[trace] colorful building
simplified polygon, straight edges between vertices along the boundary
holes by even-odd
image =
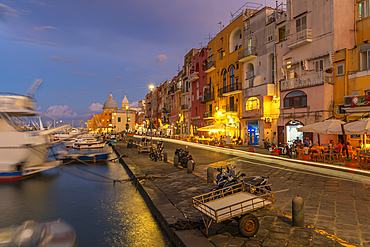
[[[334,114],[337,119],[348,121],[358,119],[370,113],[370,0],[362,1],[356,1],[354,15],[350,15],[348,18],[352,17],[355,21],[352,28],[356,30],[355,35],[355,46],[351,49],[342,49],[335,52],[334,57],[334,106]],[[357,135],[352,135],[348,137],[353,146],[357,146],[358,142],[365,136]],[[370,135],[366,139],[369,145]]]
[[[286,143],[291,144],[298,136],[300,139],[309,137],[314,143],[318,141],[317,136],[310,133],[302,133],[297,130],[300,126],[322,121],[334,116],[333,108],[334,100],[333,96],[334,90],[333,66],[334,52],[341,49],[354,47],[353,31],[353,12],[354,0],[343,1],[301,0],[287,0],[287,7],[285,25],[278,25],[276,31],[277,36],[276,55],[283,58],[278,60],[277,70],[283,73],[279,73],[280,93],[280,115],[278,119],[277,141],[280,146]],[[325,143],[330,140],[320,140]]]

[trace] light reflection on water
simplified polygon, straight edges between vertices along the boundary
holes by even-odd
[[[0,227],[20,224],[27,220],[34,220],[42,222],[55,220],[61,218],[73,226],[76,231],[79,246],[167,246],[166,242],[158,225],[138,191],[130,182],[124,183],[117,183],[114,187],[112,182],[105,182],[90,175],[86,176],[84,171],[77,169],[79,168],[108,177],[123,179],[129,177],[119,163],[110,162],[86,165],[73,163],[66,166],[70,169],[60,168],[55,168],[24,180],[11,182],[0,183]]]

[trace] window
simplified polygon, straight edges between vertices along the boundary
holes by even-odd
[[[252,97],[248,99],[246,103],[246,111],[255,110],[261,109],[260,108],[260,104],[259,99],[255,97]]]
[[[268,43],[274,40],[275,25],[276,24],[272,23],[266,27],[265,30],[266,39],[266,43]]]
[[[306,16],[304,16],[302,17],[297,19],[296,22],[296,32],[299,32],[303,30],[307,29],[306,20]]]
[[[370,0],[365,0],[367,1],[364,1],[360,3],[359,4],[359,20],[363,19],[369,16],[370,14]]]
[[[274,62],[274,54],[271,54],[271,61],[270,59],[271,63],[271,83],[274,83],[275,79],[274,78],[275,74],[274,65],[275,67]]]
[[[344,75],[344,65],[342,62],[341,64],[337,64],[336,67],[336,73],[338,76],[343,75]]]
[[[121,117],[118,117],[118,122],[121,122]]]
[[[365,95],[370,95],[370,89],[366,89],[365,91]]]
[[[127,122],[130,122],[130,117],[127,117]]]
[[[324,61],[322,60],[317,60],[319,61],[315,61],[315,72],[318,72],[323,71],[324,65]]]
[[[235,83],[234,70],[234,66],[231,66],[230,71],[230,84],[232,87]]]
[[[223,77],[223,86],[226,87],[226,79],[227,75],[226,70],[224,70]]]
[[[224,59],[223,58],[225,55],[225,51],[220,51],[219,54],[220,59]]]
[[[366,50],[368,51],[361,52],[360,56],[362,57],[360,57],[361,63],[361,70],[369,70],[370,68],[370,50]]]
[[[284,26],[280,28],[279,29],[279,42],[285,40],[286,36],[285,35],[285,26]]]
[[[304,92],[300,91],[294,91],[287,94],[284,99],[284,108],[305,107],[307,107],[307,96]]]

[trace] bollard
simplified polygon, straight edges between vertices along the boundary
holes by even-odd
[[[189,160],[187,163],[187,173],[192,173],[193,171],[193,167],[194,169],[193,164],[193,162]]]
[[[292,224],[293,226],[304,227],[304,203],[302,197],[301,198],[298,194],[292,201]]]
[[[175,155],[174,158],[174,166],[177,167],[178,165],[178,159],[179,159],[177,155]]]
[[[207,170],[207,183],[213,183],[214,181],[214,170],[215,172],[214,168],[210,167],[208,167]]]
[[[167,153],[165,153],[167,152],[163,153],[163,161],[166,162],[167,162]]]

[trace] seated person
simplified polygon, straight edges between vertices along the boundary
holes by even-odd
[[[333,151],[335,152],[333,153],[340,153],[342,148],[342,143],[341,145],[342,140],[339,139],[337,145],[335,146]]]
[[[309,149],[307,144],[305,142],[303,149],[305,155],[308,155]]]

